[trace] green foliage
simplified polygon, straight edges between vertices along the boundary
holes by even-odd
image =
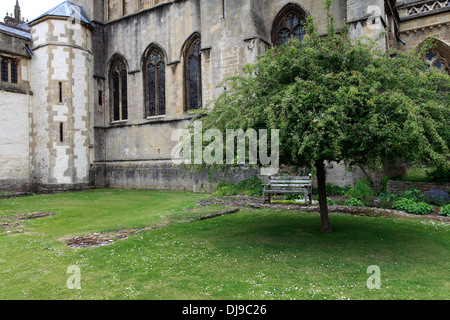
[[[345,202],[345,205],[348,206],[352,206],[365,207],[364,202],[362,202],[362,201],[355,198],[351,198]]]
[[[382,190],[385,191],[387,190],[387,185],[390,180],[392,180],[392,178],[388,176],[384,176],[381,180],[380,182],[382,187]]]
[[[435,207],[424,202],[417,202],[412,199],[406,198],[402,198],[400,199],[395,201],[393,205],[393,208],[413,214],[422,215],[429,214],[433,209]]]
[[[364,202],[370,197],[376,195],[375,191],[371,188],[370,183],[366,180],[357,179],[355,182],[355,186],[350,187],[350,189],[345,194],[351,198],[354,198]]]
[[[23,233],[7,233],[8,229],[0,228],[0,300],[184,300],[188,299],[209,300],[344,300],[382,300],[401,299],[448,299],[448,268],[450,257],[447,253],[450,243],[448,224],[425,220],[420,223],[412,219],[366,218],[349,215],[333,215],[333,224],[338,232],[325,236],[317,232],[317,214],[290,210],[252,209],[242,208],[238,214],[191,223],[176,223],[231,209],[224,206],[201,207],[195,204],[200,200],[209,199],[211,195],[180,192],[108,189],[0,200],[0,213],[1,217],[32,212],[58,212],[54,217],[21,221]],[[141,231],[111,245],[96,248],[74,249],[65,247],[65,239],[93,233],[132,229],[137,230],[149,227],[153,230]],[[377,262],[389,280],[387,290],[368,290],[366,286],[365,266]],[[75,264],[81,268],[81,290],[68,290],[66,283],[71,274],[67,274],[67,267]],[[391,275],[397,276],[402,281],[391,281]],[[159,229],[168,219],[171,224]]]
[[[350,186],[341,187],[330,183],[326,183],[326,189],[327,195],[345,195],[347,191],[352,187]],[[313,190],[313,194],[318,194],[318,189],[317,187],[313,187],[312,192]]]
[[[271,48],[255,63],[244,68],[244,75],[228,78],[218,86],[228,88],[213,103],[212,108],[200,110],[198,116],[203,122],[203,130],[216,129],[224,133],[229,129],[255,130],[272,128],[280,130],[280,164],[315,168],[318,160],[344,162],[350,165],[376,166],[381,164],[383,160],[393,158],[405,161],[423,160],[449,167],[450,119],[449,105],[450,91],[442,89],[450,86],[450,77],[436,68],[429,68],[421,59],[423,52],[395,52],[396,59],[391,58],[371,40],[366,38],[351,39],[344,25],[342,32],[337,32],[331,11],[328,11],[327,37],[320,36],[313,18],[309,17],[305,26],[306,34],[302,42],[294,41],[287,45]],[[330,9],[328,2],[324,8]]]
[[[440,183],[450,183],[450,168],[445,168],[439,167],[434,170],[428,173],[427,174],[428,177],[430,181]]]
[[[304,195],[300,194],[286,194],[285,197],[286,195],[286,200],[302,200],[304,199]]]
[[[332,183],[327,183],[326,186],[326,190],[328,195],[345,195],[345,193],[349,190],[350,186],[346,187],[341,187],[336,185],[330,184]]]
[[[327,197],[327,205],[336,205],[336,202],[333,200]]]
[[[227,89],[208,107],[198,111],[194,120],[201,120],[203,133],[211,129],[226,135],[227,130],[259,130],[277,129],[279,134],[279,148],[278,159],[280,164],[315,169],[318,175],[318,186],[325,186],[324,162],[343,163],[349,167],[356,166],[371,168],[380,167],[386,159],[396,159],[403,162],[426,162],[450,169],[450,89],[450,77],[441,70],[432,67],[421,59],[430,47],[428,41],[419,52],[387,52],[378,45],[377,40],[362,37],[355,39],[350,36],[347,23],[337,30],[331,8],[331,0],[326,0],[323,5],[327,13],[326,36],[321,35],[313,18],[309,16],[305,25],[305,36],[302,42],[293,41],[286,45],[270,47],[255,63],[244,68],[244,74],[225,79],[218,87]],[[227,171],[231,166],[226,157],[227,152],[223,152],[224,163],[204,163],[187,166],[193,171],[205,169],[209,172]],[[320,209],[322,217],[322,231],[330,232],[327,209],[323,202]],[[203,142],[203,150],[209,150],[216,142]],[[267,140],[270,153],[272,134],[269,130]],[[244,160],[249,164],[250,152],[247,148]],[[235,156],[233,166],[242,166]],[[193,137],[198,134],[191,125]],[[265,165],[258,159],[256,166]],[[327,191],[320,190],[323,197]]]
[[[415,202],[418,202],[423,201],[424,197],[423,193],[419,190],[413,189],[412,190],[408,190],[403,192],[400,194],[400,198],[404,198],[412,200]]]
[[[380,199],[392,202],[398,199],[399,197],[394,193],[392,193],[388,191],[383,191],[385,192],[380,192],[379,191],[378,196]]]
[[[222,181],[218,183],[216,189],[218,190],[213,194],[220,196],[230,196],[234,195],[245,194],[249,196],[262,196],[262,187],[263,181],[256,176],[249,179],[243,180],[236,184],[234,183],[230,183]]]
[[[446,205],[446,206],[441,207],[440,212],[441,215],[446,216],[450,216],[450,205]]]

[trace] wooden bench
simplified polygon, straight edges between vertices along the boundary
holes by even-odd
[[[263,184],[263,198],[265,204],[267,202],[266,197],[268,194],[268,202],[271,203],[271,194],[304,194],[305,201],[305,205],[312,204],[312,175],[310,174],[309,176],[295,177],[287,177],[279,176],[275,177],[270,177],[270,180],[268,184]]]

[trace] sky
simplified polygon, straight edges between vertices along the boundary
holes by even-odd
[[[28,19],[30,21],[56,6],[65,0],[19,0],[19,4],[21,8],[21,14],[24,19]],[[7,11],[9,14],[14,13],[14,9],[16,0],[0,0],[0,20],[2,23]]]

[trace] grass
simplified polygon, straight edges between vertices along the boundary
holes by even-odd
[[[0,228],[0,299],[147,299],[151,300],[208,299],[284,299],[448,299],[450,290],[449,224],[422,220],[395,219],[332,215],[331,222],[335,232],[331,234],[321,234],[319,214],[267,209],[253,210],[242,209],[238,213],[209,220],[185,223],[178,222],[212,212],[220,212],[224,207],[197,207],[195,202],[209,196],[180,192],[101,190],[0,200],[0,217],[36,211],[50,211],[59,213],[53,216],[24,222],[24,233],[7,233]],[[60,239],[64,237],[96,232],[145,227],[162,223],[172,223],[163,228],[141,232],[108,246],[82,249],[70,249]],[[367,268],[373,265],[381,267],[381,290],[370,290],[365,286],[368,278]],[[65,284],[68,278],[67,267],[77,265],[81,272],[81,290],[69,290]]]
[[[429,167],[415,166],[408,169],[406,177],[400,179],[401,181],[420,182],[432,182],[428,176],[426,175],[429,173],[435,170],[437,168],[432,166]]]

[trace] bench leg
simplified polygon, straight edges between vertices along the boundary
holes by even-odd
[[[271,195],[269,192],[268,197],[268,203],[271,204]]]

